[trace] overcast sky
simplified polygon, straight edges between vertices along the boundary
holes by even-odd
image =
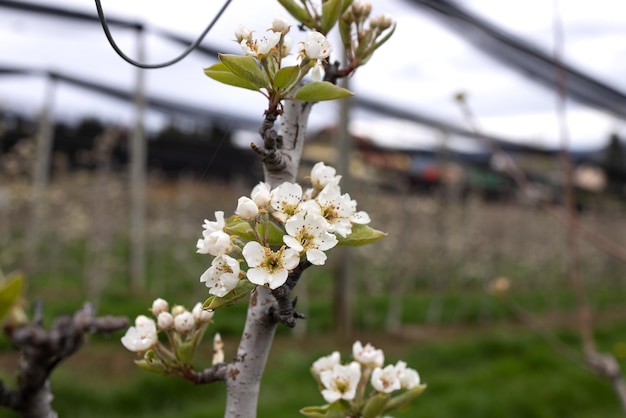
[[[459,110],[452,98],[457,91],[465,91],[484,132],[547,146],[559,145],[554,94],[483,54],[429,15],[402,0],[373,0],[374,15],[389,11],[399,24],[395,35],[352,80],[351,88],[358,94],[465,126]],[[99,26],[30,14],[0,7],[0,65],[26,66],[39,69],[53,69],[132,90],[135,69],[118,58],[108,44]],[[613,0],[561,0],[559,5],[564,28],[565,60],[622,91],[626,91],[626,4]],[[202,68],[214,63],[203,55],[193,54],[179,64],[165,69],[147,71],[147,94],[218,109],[260,119],[265,105],[263,97],[257,93],[221,85],[203,75]],[[221,5],[222,1],[102,0],[105,11],[109,16],[134,19],[190,37],[199,34]],[[554,0],[505,1],[466,0],[460,2],[468,9],[549,52],[553,49]],[[206,40],[212,44],[223,45],[225,50],[238,51],[238,47],[233,41],[233,29],[240,23],[261,33],[270,26],[273,16],[285,13],[275,0],[234,1]],[[116,122],[131,123],[133,115],[130,106],[74,87],[61,86],[56,93],[55,112],[63,117],[94,115]],[[604,146],[611,131],[624,132],[624,123],[611,116],[575,103],[567,105],[572,146],[579,148]],[[0,80],[0,106],[28,110],[42,106],[44,79],[2,76]],[[374,124],[360,112],[355,112],[355,129],[366,129],[387,143],[410,147],[432,142],[432,135],[405,123],[397,124],[387,120]],[[152,63],[169,59],[178,54],[182,47],[148,35],[148,61]],[[40,4],[63,6],[95,14],[95,4],[89,0],[40,0]],[[135,56],[134,33],[114,27],[114,36],[124,51]],[[314,126],[332,123],[334,112],[332,103],[314,109]],[[148,119],[152,126],[162,121],[159,115],[150,113]]]

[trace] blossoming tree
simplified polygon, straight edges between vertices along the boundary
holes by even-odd
[[[275,18],[270,28],[261,37],[255,37],[254,32],[240,25],[234,34],[244,55],[220,54],[218,63],[204,70],[206,75],[222,83],[259,92],[265,96],[268,104],[259,131],[263,145],[251,145],[263,161],[265,178],[246,196],[241,196],[231,217],[218,210],[212,220],[205,220],[196,252],[210,256],[210,267],[199,277],[208,289],[209,297],[190,311],[179,305],[171,306],[162,298],[155,300],[151,309],[154,319],[140,315],[122,339],[124,347],[143,355],[136,363],[145,370],[180,377],[198,384],[222,381],[227,385],[226,417],[255,417],[260,383],[275,331],[279,323],[292,328],[301,317],[291,293],[305,269],[325,264],[327,251],[339,245],[364,245],[382,238],[385,234],[368,226],[370,219],[366,212],[358,211],[356,201],[341,191],[340,177],[333,168],[321,162],[314,166],[310,175],[311,187],[305,188],[295,182],[311,108],[316,102],[349,97],[351,92],[336,85],[338,78],[351,76],[393,33],[395,25],[389,16],[370,17],[372,4],[356,0],[325,0],[320,3],[310,0],[279,0],[305,34],[296,51],[292,54],[293,42],[288,35],[294,26],[282,17]],[[353,362],[342,366],[338,351],[317,361],[311,369],[327,405],[303,408],[300,413],[312,417],[378,417],[409,402],[423,391],[418,374],[401,362],[383,367],[384,356],[381,350],[356,342],[353,348]],[[192,364],[193,355],[215,311],[248,297],[248,310],[242,337],[233,360],[226,362],[221,338],[215,334],[213,366],[204,370],[195,370]],[[333,48],[325,34],[338,25],[347,65],[329,61]],[[289,55],[296,57],[294,65],[287,65]],[[369,381],[372,391],[365,390]]]

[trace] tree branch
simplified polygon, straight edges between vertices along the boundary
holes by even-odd
[[[44,329],[39,320],[14,328],[6,328],[5,331],[12,342],[17,346],[21,353],[17,383],[18,389],[13,391],[0,384],[0,405],[8,407],[21,413],[26,418],[45,418],[57,416],[51,407],[52,395],[50,390],[49,377],[53,370],[61,361],[75,353],[84,344],[84,333],[103,333],[107,334],[128,327],[128,319],[120,317],[94,317],[94,309],[90,304],[86,304],[72,316],[63,316],[56,319],[49,331]]]
[[[255,418],[256,414],[261,380],[278,323],[274,312],[280,312],[277,300],[268,288],[258,286],[251,293],[244,329],[235,358],[228,365],[226,374],[227,398],[225,418]],[[271,113],[266,111],[266,118],[260,130],[264,143],[264,148],[252,147],[263,157],[265,180],[273,188],[285,182],[294,182],[300,162],[309,116],[313,103],[290,100],[286,100],[283,107],[279,129],[275,133]],[[282,304],[286,301],[291,304],[290,298],[291,290],[300,276],[301,272],[295,277],[292,272],[291,286],[280,299]],[[290,306],[292,320],[296,315],[292,306]],[[283,287],[289,287],[286,283]]]

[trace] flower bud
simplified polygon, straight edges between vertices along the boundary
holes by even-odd
[[[283,57],[287,56],[290,52],[293,46],[293,39],[289,37],[284,37],[281,49],[281,56]]]
[[[192,310],[192,314],[196,322],[203,324],[210,322],[214,314],[214,311],[210,310],[203,309],[202,303],[197,303]]]
[[[264,208],[268,206],[271,200],[270,188],[268,184],[264,182],[260,182],[257,186],[254,187],[251,193],[251,197],[254,202],[258,205],[258,207]]]
[[[238,26],[235,31],[235,37],[237,42],[240,43],[244,40],[250,41],[252,38],[252,31],[251,31],[242,25],[238,25]]]
[[[224,353],[223,348],[224,344],[219,333],[216,333],[213,340],[213,351],[212,364],[215,365],[224,362]]]
[[[256,203],[251,199],[247,197],[243,196],[239,198],[236,213],[238,215],[243,219],[247,220],[251,220],[256,219],[259,213],[258,207]]]
[[[371,3],[368,1],[354,0],[351,5],[352,10],[354,15],[357,19],[367,17],[371,13],[372,7]]]
[[[181,334],[185,334],[189,332],[193,329],[195,325],[195,321],[193,316],[190,312],[186,311],[174,317],[174,327],[176,331]]]
[[[170,329],[174,326],[174,317],[171,313],[163,311],[158,314],[157,319],[157,324],[159,328],[165,331],[169,330]]]
[[[382,32],[392,26],[393,22],[391,15],[387,13],[384,14],[375,18],[371,18],[370,21],[370,25],[373,29],[374,28],[378,27]]]
[[[290,26],[286,19],[285,20],[282,16],[278,16],[273,19],[272,24],[272,30],[275,32],[285,33],[289,32],[290,28]]]
[[[325,73],[325,71],[323,65],[318,61],[311,71],[311,77],[312,81],[316,82],[323,81]]]
[[[184,306],[180,305],[174,305],[171,310],[171,312],[173,316],[177,316],[185,312],[186,312],[186,308]]]
[[[151,311],[153,315],[158,316],[161,312],[168,311],[169,309],[169,305],[167,301],[161,298],[158,298],[153,301]]]

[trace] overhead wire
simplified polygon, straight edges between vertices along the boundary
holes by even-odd
[[[221,17],[230,4],[232,0],[226,0],[223,5],[208,25],[196,40],[191,43],[183,52],[173,59],[157,64],[149,64],[140,62],[131,58],[122,51],[115,41],[110,30],[102,7],[101,0],[95,0],[96,7],[99,19],[106,37],[113,50],[126,62],[134,66],[145,69],[155,69],[168,67],[179,62],[197,48],[206,36]],[[142,24],[135,27],[139,30],[143,29]]]

